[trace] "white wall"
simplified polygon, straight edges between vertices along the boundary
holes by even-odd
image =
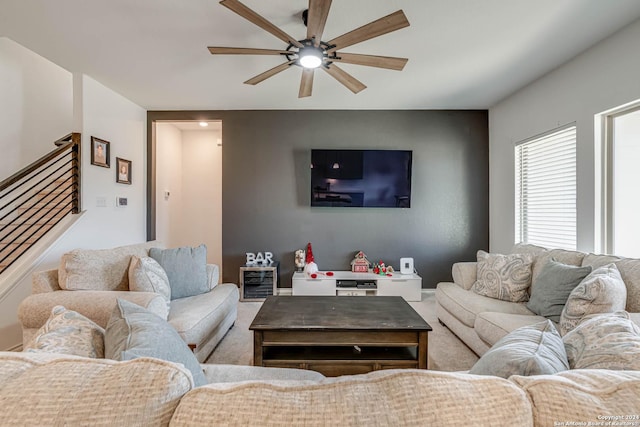
[[[183,240],[179,245],[196,245],[204,242],[207,246],[207,258],[209,263],[214,263],[222,267],[222,153],[222,147],[218,145],[221,138],[220,133],[212,131],[198,131],[183,131],[183,178],[182,189],[184,210],[182,214],[183,228]]]
[[[82,79],[82,122],[82,207],[86,212],[76,225],[53,245],[41,262],[34,266],[34,271],[56,268],[63,253],[76,248],[106,248],[146,241],[145,217],[146,111],[85,75]],[[31,291],[30,275],[28,275],[9,292],[3,291],[12,284],[0,283],[0,349],[7,349],[21,343],[21,332],[17,317],[17,306]],[[90,139],[92,135],[111,142],[111,169],[90,165]],[[115,156],[132,161],[132,185],[116,184]],[[128,208],[115,208],[115,196],[128,197]],[[105,197],[108,207],[96,207],[97,197]]]
[[[71,73],[5,37],[0,37],[0,145],[2,152],[0,159],[0,180],[7,177],[55,148],[53,142],[74,130],[72,120],[73,116],[72,79]]]
[[[594,115],[604,111],[640,98],[640,57],[637,53],[640,45],[640,21],[636,21],[612,36],[579,55],[567,63],[497,104],[489,111],[490,147],[490,247],[492,251],[503,252],[510,250],[514,243],[514,144],[522,140],[575,121],[577,128],[577,209],[578,249],[587,251],[600,250],[594,247],[595,237],[596,182],[594,124]]]
[[[207,245],[207,261],[222,266],[222,161],[221,132],[217,130],[181,130],[170,123],[156,123],[156,173],[157,177],[156,230],[157,239],[163,242],[167,247],[194,246],[203,243]],[[166,190],[170,192],[169,198],[164,197]]]
[[[168,123],[157,123],[156,128],[156,181],[157,185],[156,204],[156,239],[162,242],[167,247],[178,247],[182,231],[180,226],[183,224],[182,213],[183,202],[182,197],[182,155],[182,132],[173,125]],[[166,191],[170,193],[169,197],[164,196]]]

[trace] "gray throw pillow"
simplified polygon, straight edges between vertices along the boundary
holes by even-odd
[[[165,271],[169,280],[171,291],[171,300],[198,295],[209,291],[206,263],[207,252],[205,244],[194,248],[190,247],[184,247],[169,249],[151,248],[149,252],[150,257],[156,260]]]
[[[473,374],[498,376],[504,378],[508,378],[513,375],[523,375],[521,376],[552,374],[570,369],[565,349],[562,339],[551,321],[547,321],[516,329],[501,339],[486,353],[482,356],[469,372]]]
[[[527,304],[527,308],[538,315],[543,316],[557,323],[560,321],[560,316],[570,294],[573,290],[592,270],[591,266],[580,267],[564,264],[556,261],[552,259],[545,263],[542,267],[538,276],[534,278],[531,289],[531,295]]]
[[[195,356],[173,327],[163,319],[140,306],[122,299],[118,299],[105,331],[105,358],[121,361],[130,360],[142,357],[150,357],[181,364],[191,372],[196,386],[205,385],[207,381],[199,363]]]

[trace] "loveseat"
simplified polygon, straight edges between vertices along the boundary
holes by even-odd
[[[489,376],[419,370],[389,370],[360,375],[302,380],[288,379],[269,379],[234,382],[216,382],[195,388],[191,373],[181,365],[152,358],[141,358],[125,362],[46,353],[22,353],[0,352],[0,403],[3,425],[182,426],[290,426],[294,425],[387,426],[423,425],[436,426],[514,426],[593,425],[637,425],[640,406],[640,371],[574,370],[557,374],[530,377],[514,376],[508,379]],[[264,372],[274,368],[259,368]]]
[[[480,295],[472,289],[477,279],[477,262],[460,262],[453,265],[452,270],[453,282],[441,282],[436,287],[436,313],[440,322],[445,325],[479,356],[483,355],[497,342],[509,333],[520,327],[539,323],[545,321],[545,317],[536,314],[527,308],[527,302],[511,302]],[[640,260],[607,255],[602,255],[558,249],[549,250],[535,245],[519,244],[513,248],[512,253],[530,255],[533,261],[531,282],[535,283],[546,263],[552,260],[572,266],[590,266],[593,270],[611,263],[615,264],[626,287],[626,301],[620,309],[625,309],[633,322],[640,325]]]
[[[148,258],[150,250],[161,246],[157,241],[109,249],[97,250],[76,250],[63,255],[59,269],[33,273],[32,292],[19,306],[18,317],[23,329],[23,342],[25,346],[48,319],[53,307],[60,305],[77,312],[96,322],[100,327],[105,328],[118,298],[132,302],[145,308],[169,322],[192,349],[200,363],[206,359],[236,320],[239,297],[238,287],[234,284],[219,284],[219,267],[212,264],[206,264],[207,288],[203,294],[167,300],[168,296],[153,292],[132,291],[129,287],[129,273],[132,257]]]

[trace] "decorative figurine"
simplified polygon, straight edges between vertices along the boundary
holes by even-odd
[[[363,251],[358,251],[354,258],[351,262],[352,272],[361,272],[366,273],[369,271],[369,267],[371,263],[366,257]]]
[[[313,278],[317,277],[318,267],[314,260],[311,243],[309,242],[307,246],[306,253],[306,264],[304,267],[304,272]]]
[[[296,269],[297,272],[301,272],[304,270],[305,264],[305,252],[303,249],[299,249],[295,251],[295,257],[294,262]]]

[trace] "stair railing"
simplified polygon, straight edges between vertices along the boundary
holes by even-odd
[[[78,214],[81,210],[80,184],[81,168],[81,133],[72,133],[54,142],[56,149],[0,182],[0,274],[7,268],[52,228],[70,214]]]

